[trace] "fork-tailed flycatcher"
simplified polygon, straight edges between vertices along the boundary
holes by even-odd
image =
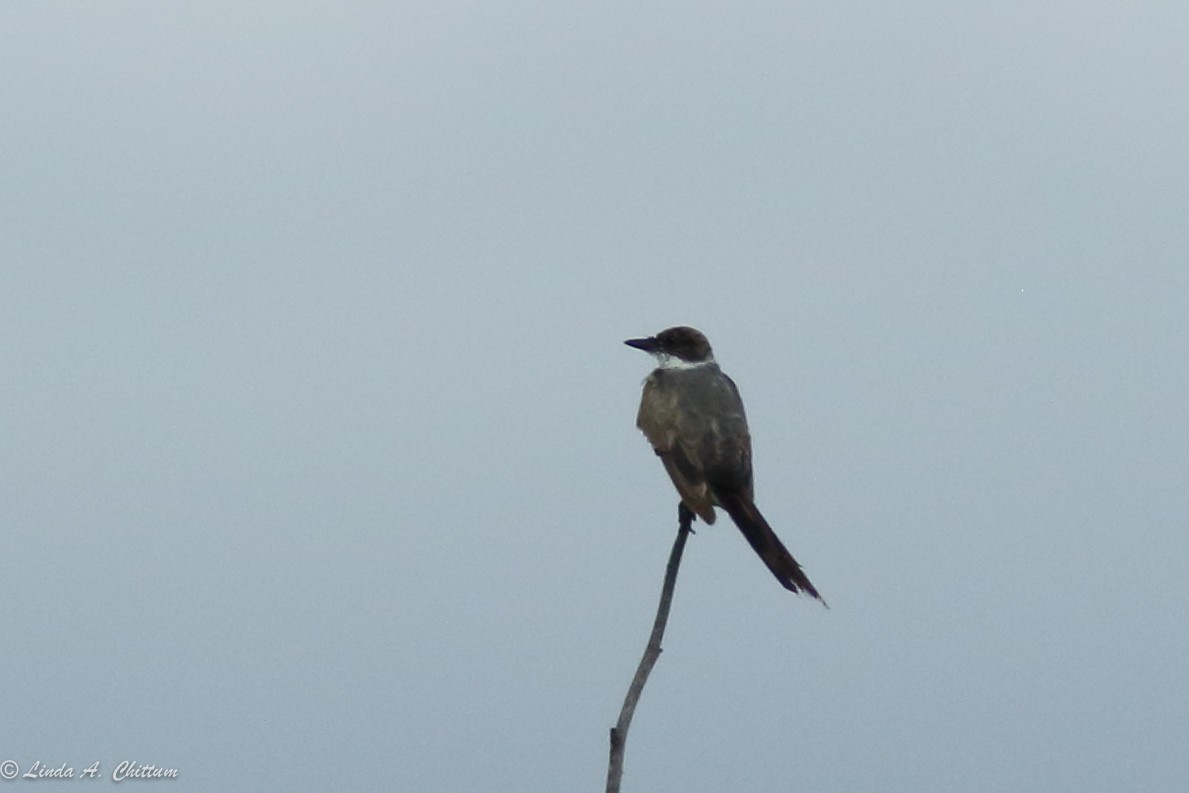
[[[646,378],[636,423],[656,451],[680,495],[682,515],[694,514],[710,525],[716,521],[715,506],[723,507],[779,582],[789,591],[805,593],[821,601],[819,593],[754,504],[750,435],[741,398],[733,381],[716,364],[709,341],[701,332],[689,327],[672,327],[652,337],[627,340],[625,344],[655,355],[659,366]]]

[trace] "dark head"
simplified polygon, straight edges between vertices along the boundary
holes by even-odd
[[[685,326],[678,326],[663,331],[652,337],[626,340],[625,344],[663,358],[671,356],[688,363],[700,363],[714,360],[712,349],[706,337],[698,330]]]

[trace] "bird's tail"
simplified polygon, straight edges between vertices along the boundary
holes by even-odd
[[[776,535],[754,504],[750,499],[732,495],[726,497],[716,494],[722,507],[726,510],[752,547],[777,579],[785,588],[795,593],[803,592],[825,603],[798,563]]]

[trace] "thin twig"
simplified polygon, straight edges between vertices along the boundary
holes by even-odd
[[[619,793],[627,734],[636,706],[648,677],[662,651],[661,644],[666,626],[680,562],[686,540],[692,529],[693,514],[682,504],[679,509],[679,528],[669,557],[661,595],[651,634],[643,656],[629,687],[615,727],[610,729],[610,757],[606,789],[607,793]]]

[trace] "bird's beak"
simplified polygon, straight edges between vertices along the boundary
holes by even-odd
[[[646,337],[648,338],[632,339],[626,340],[624,343],[629,346],[650,353],[655,353],[658,349],[658,343],[656,337]]]

